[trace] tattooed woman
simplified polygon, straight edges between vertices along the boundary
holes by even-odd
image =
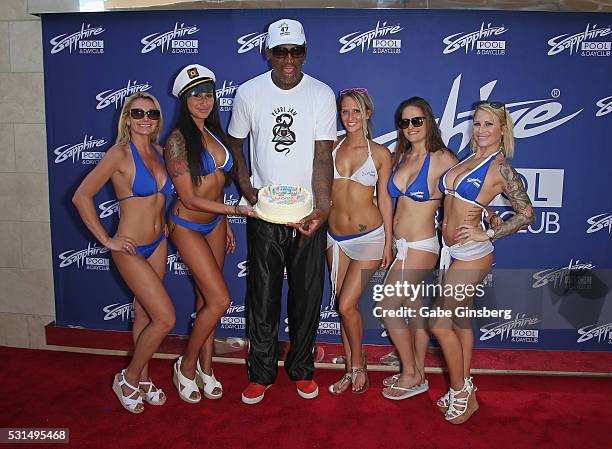
[[[474,153],[447,171],[440,180],[440,188],[446,195],[444,202],[444,218],[442,230],[444,244],[441,257],[441,269],[445,269],[444,278],[444,291],[455,291],[455,297],[447,296],[443,298],[443,307],[453,311],[458,307],[473,307],[472,297],[463,299],[458,296],[459,288],[480,283],[491,269],[493,258],[493,246],[491,241],[505,237],[534,222],[533,208],[519,176],[507,160],[514,154],[513,122],[504,104],[498,102],[480,101],[475,106],[471,144]],[[478,408],[475,393],[476,389],[470,376],[470,368],[474,338],[470,319],[454,318],[441,318],[432,324],[432,331],[440,344],[449,370],[450,380],[450,391],[438,400],[438,406],[450,423],[459,424],[467,421]],[[504,222],[498,216],[488,217],[492,227],[485,232],[478,214],[501,192],[508,197],[515,212],[513,217]]]
[[[332,154],[334,162],[334,180],[332,186],[332,206],[330,211],[327,244],[328,259],[332,281],[332,295],[338,296],[338,305],[341,318],[341,333],[346,356],[346,374],[328,388],[331,393],[337,395],[345,392],[352,383],[352,393],[364,393],[368,387],[365,355],[362,351],[362,319],[358,307],[359,300],[370,276],[379,268],[386,268],[392,259],[392,205],[386,187],[391,170],[391,154],[387,148],[372,141],[372,135],[370,119],[374,110],[372,101],[365,88],[341,90],[338,105],[341,121],[347,132],[346,136],[338,142]],[[378,190],[378,208],[373,200],[375,186]]]
[[[385,285],[394,285],[398,282],[418,286],[436,265],[440,248],[435,226],[435,216],[443,196],[438,187],[438,182],[441,175],[457,162],[457,157],[444,144],[431,107],[427,101],[419,97],[413,97],[399,104],[395,116],[398,135],[395,159],[395,168],[386,187],[391,197],[398,198],[393,223],[394,243],[398,253],[385,279]],[[402,372],[384,379],[382,395],[390,400],[403,400],[428,391],[428,382],[425,378],[424,365],[429,336],[426,329],[426,320],[414,313],[409,327],[403,317],[388,315],[384,317],[385,326],[398,353]],[[381,304],[384,310],[397,310],[403,307],[416,311],[421,308],[422,294],[415,297],[395,296],[386,297]]]
[[[77,189],[72,200],[86,226],[103,245],[111,251],[113,260],[124,281],[134,294],[134,308],[135,316],[132,331],[135,346],[132,359],[127,367],[115,376],[113,390],[126,410],[138,414],[144,411],[143,399],[150,405],[162,405],[167,401],[164,393],[153,384],[148,373],[148,362],[168,332],[175,326],[175,314],[173,304],[163,284],[166,267],[167,247],[164,217],[166,196],[172,194],[172,184],[166,171],[160,146],[156,143],[162,127],[162,117],[158,100],[148,93],[137,93],[126,99],[120,114],[116,144],[108,150],[98,165],[90,172]],[[115,236],[109,236],[100,221],[93,202],[93,197],[110,179],[120,203],[120,220]]]
[[[235,240],[225,216],[229,214],[253,216],[252,207],[225,205],[223,201],[223,189],[233,164],[233,159],[224,142],[225,136],[221,128],[215,92],[215,77],[212,71],[200,65],[192,64],[181,70],[174,82],[173,93],[180,101],[179,115],[175,128],[168,138],[166,145],[166,158],[168,170],[179,196],[172,206],[168,223],[171,237],[183,260],[191,272],[195,285],[197,316],[195,320],[186,351],[175,363],[173,381],[181,399],[189,403],[197,403],[202,399],[198,387],[202,389],[204,395],[211,399],[219,399],[223,393],[221,383],[215,378],[212,368],[213,343],[215,326],[230,305],[230,298],[222,273],[225,253],[235,250]]]

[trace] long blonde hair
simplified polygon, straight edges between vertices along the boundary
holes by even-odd
[[[502,127],[502,136],[501,147],[506,158],[513,158],[515,148],[514,144],[513,125],[512,119],[505,106],[497,108],[492,107],[488,102],[476,105],[474,112],[474,116],[478,110],[481,110],[490,113],[498,118]],[[476,144],[472,135],[470,142],[470,146],[474,152],[476,149]]]
[[[115,144],[124,144],[130,142],[131,139],[129,121],[129,116],[132,105],[135,100],[142,98],[151,100],[154,104],[156,109],[160,110],[160,116],[155,130],[150,137],[151,142],[157,142],[163,125],[163,118],[160,104],[154,95],[145,92],[137,92],[126,99],[122,108],[118,124],[118,132]]]
[[[371,119],[374,113],[374,107],[373,102],[368,93],[357,90],[348,90],[339,96],[337,103],[338,112],[341,112],[341,103],[344,98],[348,97],[354,100],[357,104],[362,115],[362,123],[365,136],[368,139],[372,139],[373,134],[372,129]],[[368,110],[370,114],[368,118]]]

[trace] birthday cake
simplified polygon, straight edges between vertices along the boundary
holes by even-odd
[[[258,200],[254,208],[255,211],[260,218],[266,221],[283,224],[298,222],[303,218],[311,213],[313,209],[312,200],[312,194],[306,189],[298,186],[284,185],[271,185],[260,189],[258,195]]]

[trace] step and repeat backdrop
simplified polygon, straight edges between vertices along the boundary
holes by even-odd
[[[170,132],[179,103],[171,95],[172,82],[180,69],[191,62],[211,67],[217,77],[217,98],[224,126],[230,119],[234,93],[241,83],[270,69],[264,55],[267,24],[283,17],[299,19],[307,30],[308,56],[303,70],[334,88],[367,87],[375,102],[374,128],[376,140],[393,150],[397,138],[392,116],[399,102],[416,94],[430,101],[448,146],[461,157],[468,155],[473,103],[481,99],[504,102],[514,118],[517,153],[513,161],[535,206],[536,224],[496,243],[494,272],[485,279],[485,296],[475,301],[482,314],[475,322],[477,346],[531,349],[612,350],[612,301],[610,268],[612,264],[612,201],[610,197],[612,106],[612,14],[412,10],[325,10],[237,10],[126,12],[91,14],[51,14],[43,16],[45,91],[53,256],[57,325],[100,329],[129,330],[133,313],[132,296],[117,273],[109,253],[85,228],[70,200],[75,188],[114,143],[119,112],[126,97],[138,91],[148,91],[160,99],[165,119],[163,138]],[[237,237],[237,251],[226,258],[224,272],[233,302],[218,326],[217,336],[244,337],[247,264],[244,218],[229,217]],[[175,247],[169,247],[165,282],[177,309],[176,334],[188,334],[193,319],[194,294],[188,271]],[[366,343],[389,344],[385,330],[373,314],[372,290],[385,274],[377,272],[362,299]],[[340,342],[339,319],[327,285],[321,311],[318,341]],[[102,224],[112,233],[118,222],[119,207],[109,183],[94,199]],[[506,219],[514,213],[501,195],[492,207]],[[236,204],[240,194],[232,185],[225,191],[225,203]],[[286,314],[283,310],[280,338],[287,338]],[[488,316],[486,310],[502,310],[501,316]]]

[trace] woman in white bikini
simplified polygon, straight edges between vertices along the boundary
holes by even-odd
[[[340,117],[347,135],[337,143],[333,152],[334,166],[334,180],[332,186],[332,205],[328,222],[328,259],[332,282],[332,293],[338,300],[342,337],[346,358],[346,373],[335,383],[329,386],[329,391],[335,395],[343,393],[351,386],[354,393],[364,393],[368,387],[366,356],[362,349],[362,318],[357,304],[369,278],[379,268],[386,268],[392,260],[392,204],[385,187],[391,171],[391,154],[387,148],[372,141],[370,120],[373,113],[373,105],[366,89],[354,88],[340,91],[338,106]],[[374,201],[375,186],[378,192],[377,205]],[[362,275],[369,272],[369,276]]]

